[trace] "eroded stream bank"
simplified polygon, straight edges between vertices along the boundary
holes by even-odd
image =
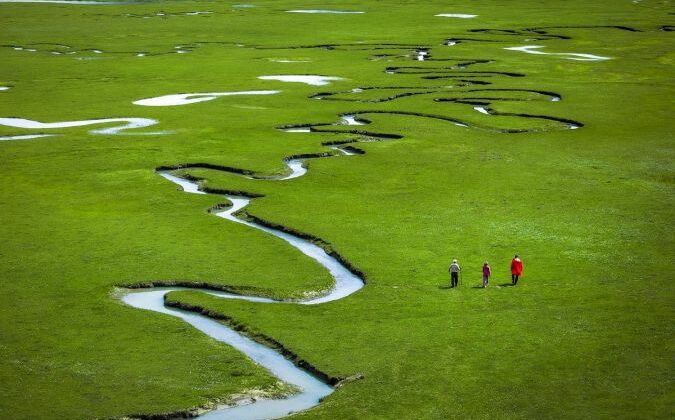
[[[281,381],[299,388],[300,392],[287,398],[275,399],[260,399],[246,405],[219,407],[200,416],[203,419],[271,419],[285,416],[291,413],[308,409],[317,405],[325,397],[335,391],[328,376],[316,371],[306,362],[297,360],[293,362],[276,349],[261,344],[243,334],[212,318],[195,311],[165,306],[165,297],[170,291],[187,290],[198,290],[216,297],[226,299],[236,299],[263,304],[291,304],[314,305],[341,299],[358,291],[365,285],[363,279],[354,273],[337,258],[308,240],[281,230],[238,217],[237,214],[251,202],[251,197],[229,195],[221,195],[233,205],[225,209],[212,212],[218,217],[259,230],[279,238],[314,260],[329,271],[335,282],[333,287],[328,293],[310,299],[295,301],[282,301],[256,296],[250,296],[199,288],[173,287],[132,289],[124,294],[122,301],[126,304],[135,308],[153,311],[179,318],[210,337],[227,344],[247,355],[251,360],[265,368]],[[159,175],[181,187],[184,192],[196,194],[207,194],[194,182],[173,175],[168,172],[160,171]]]

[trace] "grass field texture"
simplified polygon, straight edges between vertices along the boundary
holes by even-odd
[[[272,337],[331,377],[364,377],[344,385],[315,408],[296,418],[672,418],[675,395],[673,384],[674,219],[673,74],[673,5],[664,1],[459,1],[296,2],[256,1],[246,8],[218,1],[177,1],[97,5],[0,3],[0,87],[0,116],[49,122],[132,117],[157,119],[153,127],[121,131],[124,135],[95,135],[90,130],[116,124],[50,129],[22,129],[0,125],[0,136],[58,134],[52,137],[0,141],[0,279],[0,417],[13,419],[108,418],[173,412],[233,400],[241,394],[282,394],[286,387],[241,354],[200,334],[178,320],[125,306],[118,300],[119,286],[178,281],[226,285],[241,292],[285,299],[330,288],[331,277],[311,260],[274,237],[215,217],[207,210],[225,199],[185,194],[155,173],[155,168],[200,163],[241,169],[265,176],[287,173],[284,157],[331,152],[335,156],[307,160],[308,174],[290,181],[251,179],[215,169],[185,168],[175,173],[200,179],[204,188],[260,194],[246,211],[253,216],[321,238],[366,275],[366,288],[346,299],[313,307],[222,301],[195,291],[173,292],[169,300],[224,314],[251,331]],[[169,94],[280,89],[273,95],[224,97],[184,106],[144,107],[131,102]],[[344,78],[322,86],[257,79],[266,75],[324,75]],[[554,55],[532,55],[503,48],[542,44],[541,52],[594,54],[610,60],[577,61]],[[509,261],[517,252],[525,262],[524,275],[517,287],[510,287]],[[464,267],[461,287],[450,290],[447,268],[453,257]],[[347,142],[365,153],[347,157],[325,144]],[[489,260],[494,274],[489,288],[480,289],[482,261]],[[371,122],[362,126],[334,125],[347,112]],[[295,14],[292,9],[364,11],[360,14]],[[278,127],[312,124],[313,133],[287,133]],[[474,19],[435,17],[443,13],[476,14]],[[429,49],[430,60],[416,61],[417,49]],[[473,106],[490,107],[493,116],[476,111]],[[571,130],[565,120],[584,124]],[[384,140],[371,133],[397,135]]]

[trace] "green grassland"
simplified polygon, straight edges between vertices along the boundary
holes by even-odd
[[[275,237],[212,216],[207,210],[225,199],[184,194],[154,173],[155,167],[200,161],[270,174],[285,173],[285,156],[331,151],[321,143],[360,138],[344,133],[285,133],[274,128],[285,124],[332,123],[344,112],[371,110],[443,115],[482,127],[531,129],[523,134],[458,127],[447,121],[396,114],[363,114],[372,123],[356,129],[402,135],[401,139],[353,144],[366,154],[308,160],[308,175],[291,181],[263,181],[207,169],[190,169],[179,172],[201,178],[204,187],[262,193],[247,210],[250,214],[322,238],[367,276],[366,288],[346,299],[317,306],[275,305],[222,301],[194,291],[172,292],[170,300],[210,309],[273,338],[330,376],[362,375],[298,418],[672,418],[675,395],[673,384],[673,273],[674,241],[673,34],[658,28],[673,24],[675,9],[664,1],[539,2],[461,1],[294,2],[255,1],[256,8],[235,8],[218,1],[94,5],[0,4],[0,87],[0,115],[49,122],[115,117],[155,118],[159,125],[134,131],[171,131],[165,135],[91,135],[96,126],[51,130],[60,136],[0,143],[0,281],[0,416],[4,418],[113,418],[131,414],[176,412],[259,390],[275,395],[284,391],[276,379],[237,352],[206,337],[176,319],[123,306],[114,286],[170,280],[207,282],[261,295],[288,298],[330,287],[331,277],[312,261]],[[457,79],[423,79],[424,74],[385,74],[385,66],[450,67],[451,61],[414,62],[409,49],[307,48],[263,48],[356,43],[430,46],[433,59],[486,59],[465,70],[522,73],[526,77],[480,76],[492,85],[461,87]],[[530,93],[499,93],[522,101],[493,101],[490,107],[501,113],[546,115],[583,122],[581,129],[564,131],[558,122],[530,118],[479,114],[468,104],[432,101],[436,98],[492,97],[487,92],[466,93],[477,88],[542,90],[562,95],[558,103]],[[133,100],[175,93],[233,91],[278,88],[278,95],[225,97],[192,105],[154,108],[132,105]],[[436,93],[375,102],[308,99],[317,92],[339,92],[333,99],[378,99],[397,90],[350,92],[354,87],[438,88]],[[489,259],[494,272],[491,287],[510,283],[508,263],[516,251],[524,258],[525,274],[518,286],[479,289],[481,263]],[[607,61],[587,62],[504,50],[503,47],[545,44],[544,52],[577,52],[613,57]],[[547,31],[572,38],[525,41],[530,36],[466,32],[476,28],[516,29],[566,25]],[[345,77],[324,87],[257,79],[258,75],[313,74]],[[283,13],[300,7],[366,11],[360,15],[308,15]],[[448,290],[447,265],[456,256],[464,267],[462,287]],[[199,16],[150,16],[157,12],[185,12],[198,10],[218,12]],[[0,136],[48,132],[0,126]],[[471,38],[504,42],[467,41],[451,47],[441,45],[446,38]],[[437,13],[473,13],[476,19],[439,18]],[[186,54],[164,54],[179,45],[192,45]],[[625,25],[640,32],[590,26]],[[11,46],[31,46],[40,51],[15,51]],[[274,59],[307,60],[281,64]],[[54,49],[78,53],[54,55]]]

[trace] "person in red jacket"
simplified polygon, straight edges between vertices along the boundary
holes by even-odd
[[[517,285],[518,280],[522,273],[523,268],[523,264],[521,260],[517,254],[516,254],[511,263],[512,284]]]

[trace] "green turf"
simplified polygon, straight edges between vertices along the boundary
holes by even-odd
[[[362,110],[402,111],[447,116],[483,127],[536,129],[530,133],[497,133],[414,116],[364,114],[373,123],[356,129],[404,135],[398,140],[354,144],[366,155],[309,160],[307,176],[286,182],[252,180],[201,168],[182,172],[204,178],[204,186],[264,194],[246,210],[253,215],[322,238],[368,276],[365,289],[343,300],[318,306],[268,305],[217,300],[195,292],[172,293],[171,299],[207,307],[274,338],[330,376],[363,375],[363,379],[345,385],[301,418],[672,418],[675,395],[673,384],[673,330],[674,184],[672,120],[673,34],[658,27],[673,24],[673,7],[662,1],[470,2],[297,2],[256,0],[257,8],[241,9],[216,1],[91,6],[0,4],[0,45],[40,49],[34,53],[0,46],[0,87],[0,115],[49,122],[111,117],[147,117],[161,123],[140,131],[172,131],[163,136],[104,136],[87,134],[95,126],[54,130],[58,137],[1,142],[0,246],[0,416],[4,418],[109,418],[132,414],[174,412],[257,390],[277,394],[285,391],[275,379],[234,350],[213,341],[175,319],[126,307],[115,296],[115,285],[174,280],[202,281],[281,298],[329,287],[331,278],[315,263],[269,235],[208,215],[207,209],[225,199],[184,194],[152,171],[159,166],[202,161],[269,174],[284,173],[284,156],[331,151],[320,143],[353,139],[355,135],[279,132],[276,125],[335,122],[339,113]],[[258,47],[359,43],[405,43],[431,47],[432,58],[494,59],[466,70],[523,73],[526,77],[480,77],[492,85],[459,87],[456,79],[421,79],[427,74],[384,74],[385,66],[451,67],[452,61],[413,62],[409,49],[263,49]],[[532,93],[500,92],[498,96],[521,101],[493,101],[490,107],[499,112],[553,116],[583,122],[581,130],[562,130],[557,122],[510,116],[482,115],[464,103],[434,102],[433,98],[491,98],[492,94],[467,89],[537,89],[562,94],[560,103]],[[279,88],[280,95],[223,98],[187,106],[154,108],[132,105],[134,100],[168,94]],[[534,35],[502,35],[466,32],[476,28],[519,29],[541,26],[591,26],[620,24],[641,30],[574,28],[548,30],[572,38],[525,42]],[[349,93],[354,87],[438,87],[439,92],[377,102],[308,99],[317,92],[340,92],[331,99],[381,99],[397,92],[390,89]],[[481,261],[489,260],[495,274],[490,286],[509,283],[508,263],[516,251],[523,257],[526,271],[518,287],[479,289]],[[614,57],[609,61],[583,62],[503,50],[502,47],[545,44],[544,52],[579,52]],[[271,74],[320,74],[348,79],[320,87],[256,79]],[[464,268],[461,289],[447,290],[447,265],[456,256]],[[301,15],[282,12],[297,8],[363,10],[364,15]],[[134,17],[124,16],[199,10],[218,12],[202,16]],[[441,45],[448,37],[507,41],[467,42],[447,48]],[[436,18],[436,13],[474,13],[477,19]],[[0,127],[0,136],[48,132]],[[152,55],[175,50],[176,45],[188,46],[188,54]],[[276,63],[273,59],[310,60],[303,63]],[[71,50],[40,43],[68,44]]]

